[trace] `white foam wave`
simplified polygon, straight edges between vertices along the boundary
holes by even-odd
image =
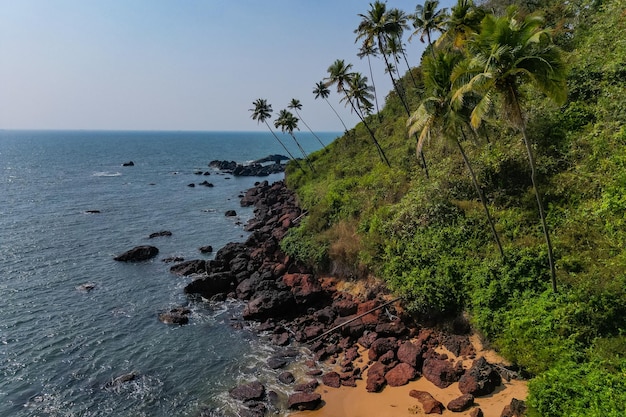
[[[115,177],[123,175],[119,172],[100,171],[99,172],[95,172],[91,175],[98,177]]]

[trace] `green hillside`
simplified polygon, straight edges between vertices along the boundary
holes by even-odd
[[[530,416],[623,416],[626,412],[626,2],[622,0],[557,2],[548,0],[522,3],[515,14],[503,1],[493,1],[476,10],[470,2],[461,0],[450,17],[433,23],[431,36],[440,38],[423,55],[421,65],[397,80],[397,88],[388,93],[380,114],[372,114],[372,92],[346,72],[339,94],[350,97],[357,110],[363,109],[364,121],[323,150],[309,156],[313,167],[288,165],[287,184],[295,190],[309,215],[282,241],[283,250],[321,270],[356,280],[370,274],[385,280],[393,291],[405,297],[406,305],[421,319],[444,319],[467,313],[471,322],[501,353],[530,374]],[[371,4],[357,35],[364,46],[380,49],[385,48],[393,61],[393,18],[377,9],[379,2]],[[470,163],[496,230],[494,234],[461,151]],[[334,95],[342,75],[330,69],[327,84]],[[525,130],[536,167],[534,189],[528,150],[522,137]],[[545,229],[538,210],[537,197],[545,211]],[[381,28],[386,31],[383,40],[370,34]],[[423,160],[417,153],[418,140],[422,146]],[[550,274],[552,257],[555,275]]]

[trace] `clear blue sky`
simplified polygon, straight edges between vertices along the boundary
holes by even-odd
[[[302,117],[316,131],[341,131],[342,125],[323,100],[313,100],[312,87],[327,75],[326,69],[337,58],[344,59],[369,78],[366,60],[358,59],[354,31],[360,20],[358,14],[368,11],[370,1],[360,0],[0,0],[0,129],[115,129],[164,130],[261,130],[266,128],[251,119],[249,109],[256,98],[267,98],[275,112],[286,107],[292,97],[303,103]],[[383,70],[383,61],[373,60],[376,90],[386,94],[393,88]],[[350,127],[357,121],[334,91],[329,99]],[[423,51],[423,45],[415,37],[408,45],[409,61],[416,66]],[[412,14],[418,1],[388,0],[387,5]],[[453,0],[443,0],[440,7],[449,7]]]

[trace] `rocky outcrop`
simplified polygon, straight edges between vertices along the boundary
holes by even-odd
[[[145,245],[143,246],[139,246],[125,252],[120,255],[115,257],[114,260],[118,261],[127,262],[136,262],[148,260],[154,257],[159,253],[158,248],[153,246]]]
[[[245,165],[236,163],[235,161],[224,161],[214,160],[209,163],[209,167],[211,167],[236,176],[257,176],[262,177],[272,174],[284,172],[285,166],[278,161],[268,165],[264,165],[260,162],[256,161],[250,164]],[[276,160],[274,159],[270,159],[267,161]],[[260,160],[260,161],[264,162],[266,161]]]

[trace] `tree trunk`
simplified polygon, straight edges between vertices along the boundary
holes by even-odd
[[[496,242],[500,252],[502,259],[504,259],[505,255],[503,249],[499,236],[496,230],[494,222],[492,218],[483,192],[478,182],[472,167],[468,158],[460,142],[457,139],[456,142],[464,161],[470,173],[473,183],[478,194],[487,217],[493,236]],[[461,130],[465,140],[465,134],[461,128]]]
[[[298,110],[294,108],[298,116],[303,123],[307,128],[314,136],[323,147],[325,149],[326,147],[322,141],[321,140],[308,125],[302,118]]]
[[[337,112],[329,101],[325,98],[324,98],[327,103],[328,104],[339,119],[341,122],[344,128],[346,134],[348,133],[348,129],[343,120]]]
[[[548,256],[551,278],[552,289],[555,294],[557,291],[556,274],[551,241],[547,224],[541,196],[536,183],[536,173],[535,160],[530,141],[527,136],[525,123],[517,95],[511,87],[510,92],[512,99],[512,103],[515,108],[518,127],[521,131],[528,156],[529,162],[531,169],[531,179],[538,207],[541,222],[548,251]]]
[[[302,167],[297,160],[290,152],[286,146],[284,144],[278,137],[271,128],[266,119],[265,123],[270,131],[278,142],[280,143],[283,148],[291,158],[302,171]]]
[[[382,160],[386,163],[388,167],[392,167],[391,166],[382,148],[376,138],[374,133],[369,126],[352,101],[349,97],[347,97],[350,104],[353,109],[368,131],[377,149]]]

